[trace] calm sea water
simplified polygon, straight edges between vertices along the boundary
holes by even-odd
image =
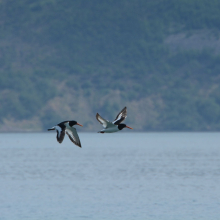
[[[86,133],[79,133],[82,144],[82,149],[72,144],[67,137],[62,144],[56,143],[55,133],[46,133],[10,134],[0,134],[0,220],[85,220],[170,220],[220,220],[220,133],[133,133],[135,132],[108,134]]]

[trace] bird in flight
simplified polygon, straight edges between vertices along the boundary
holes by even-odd
[[[125,106],[119,113],[116,117],[114,121],[112,122],[109,121],[102,118],[97,112],[96,117],[96,118],[104,128],[100,131],[97,133],[111,133],[116,132],[120,130],[121,130],[126,127],[130,129],[134,129],[125,124],[121,124],[121,122],[123,122],[127,116],[127,109]]]
[[[64,121],[49,129],[48,130],[48,131],[52,130],[56,130],[57,134],[56,138],[59,143],[63,143],[62,142],[65,136],[65,132],[68,135],[70,140],[76,145],[80,147],[81,147],[81,145],[79,137],[76,130],[73,126],[76,125],[83,126],[75,121],[71,120],[73,121]]]

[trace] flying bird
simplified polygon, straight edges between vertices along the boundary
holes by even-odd
[[[68,135],[70,140],[76,145],[80,147],[81,147],[81,145],[79,137],[76,130],[73,126],[76,125],[83,126],[75,121],[71,120],[73,121],[64,121],[49,129],[48,130],[48,131],[52,130],[56,130],[57,134],[56,138],[59,143],[63,143],[62,142],[65,136],[65,132]]]
[[[125,106],[119,114],[118,114],[113,122],[111,122],[102,118],[97,112],[96,117],[96,118],[104,128],[100,131],[97,133],[111,133],[116,132],[120,130],[121,130],[126,127],[130,129],[134,129],[130,127],[125,124],[121,124],[121,122],[123,122],[127,116],[127,109]]]

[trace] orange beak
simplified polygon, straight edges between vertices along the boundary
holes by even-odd
[[[77,125],[82,126],[84,126],[78,123],[77,124]]]
[[[134,129],[128,126],[126,126],[127,128],[132,129]]]

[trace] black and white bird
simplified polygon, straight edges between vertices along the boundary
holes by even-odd
[[[80,147],[81,147],[81,145],[79,137],[76,130],[73,126],[76,125],[83,126],[75,121],[71,120],[73,121],[64,121],[49,129],[48,130],[48,131],[52,130],[56,130],[57,134],[57,141],[61,144],[65,136],[65,132],[68,135],[70,140],[76,145]]]
[[[111,122],[102,118],[97,112],[96,117],[96,118],[101,124],[105,128],[98,132],[99,133],[111,133],[119,131],[126,127],[130,129],[134,129],[130,127],[125,124],[121,124],[121,122],[123,122],[127,116],[127,109],[125,106],[119,114],[118,114],[113,122]]]

